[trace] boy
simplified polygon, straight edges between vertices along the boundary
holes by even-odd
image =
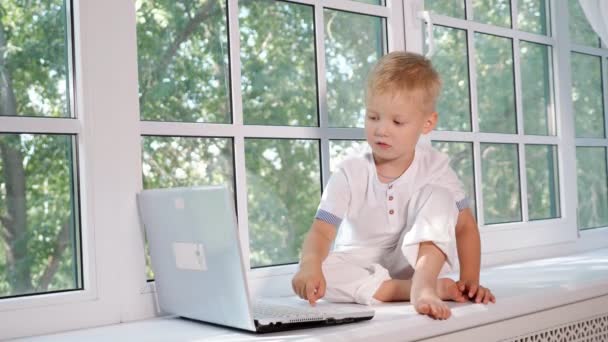
[[[423,56],[405,52],[393,52],[381,58],[370,74],[367,86],[365,132],[369,150],[361,156],[346,159],[331,177],[323,194],[315,220],[303,244],[300,268],[292,280],[293,291],[312,305],[322,297],[334,302],[356,302],[362,304],[410,300],[418,312],[436,319],[446,319],[452,314],[443,300],[463,302],[468,298],[478,303],[496,302],[490,290],[479,285],[480,259],[480,239],[477,227],[460,182],[448,164],[448,157],[430,147],[416,146],[420,135],[429,133],[435,127],[438,117],[435,107],[441,84],[438,74]],[[448,278],[437,279],[445,264],[453,265],[460,259],[460,279],[457,283]],[[335,238],[334,250],[330,252],[330,247]]]

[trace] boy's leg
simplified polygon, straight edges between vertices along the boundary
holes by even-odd
[[[388,271],[379,264],[371,262],[365,262],[364,259],[354,257],[348,253],[332,252],[324,262],[322,266],[323,274],[326,281],[326,290],[324,299],[333,302],[353,302],[366,305],[373,304],[375,300],[373,296],[379,287],[390,278]]]
[[[410,301],[412,281],[411,279],[391,279],[383,282],[374,295],[374,298],[379,301],[384,302]],[[440,299],[449,301],[464,302],[467,300],[458,289],[456,282],[449,278],[441,278],[437,279],[436,292]]]
[[[449,307],[441,300],[436,291],[438,275],[446,259],[445,255],[433,242],[422,242],[419,244],[418,255],[410,293],[411,301],[419,313],[428,315],[434,318],[441,319],[447,319],[451,314]]]

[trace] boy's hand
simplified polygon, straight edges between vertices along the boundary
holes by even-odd
[[[496,303],[495,297],[488,288],[482,287],[478,282],[472,281],[460,280],[455,284],[457,284],[459,291],[467,298],[476,303],[480,303],[487,304],[489,302]]]
[[[325,295],[326,283],[325,279],[320,266],[307,265],[301,265],[300,269],[294,276],[292,280],[292,287],[294,292],[301,298],[309,301],[310,305],[314,306],[317,301]]]

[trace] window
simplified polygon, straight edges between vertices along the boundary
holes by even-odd
[[[506,231],[533,230],[545,231],[562,239],[569,239],[567,219],[563,217],[560,182],[562,150],[565,141],[559,129],[556,109],[554,53],[557,41],[550,21],[552,10],[548,1],[471,0],[466,1],[425,1],[426,9],[430,10],[433,23],[433,37],[436,50],[432,60],[442,77],[444,84],[438,105],[439,119],[438,129],[430,135],[434,146],[450,155],[452,166],[460,176],[471,198],[485,241],[491,236],[513,236]],[[524,247],[510,244],[500,245],[489,243],[490,251]],[[539,240],[538,244],[549,243],[550,239],[544,242]]]
[[[234,193],[241,238],[253,285],[260,279],[273,293],[290,294],[287,281],[294,269],[302,239],[310,226],[323,186],[340,160],[364,145],[362,93],[366,74],[373,63],[386,51],[406,49],[424,53],[423,22],[415,16],[423,2],[396,0],[217,0],[193,1],[146,0],[130,1],[7,0],[0,3],[0,322],[0,339],[27,336],[146,318],[156,315],[145,265],[145,248],[134,195],[143,188],[227,183]],[[508,261],[553,249],[554,254],[591,236],[605,246],[606,229],[592,229],[608,225],[608,163],[605,113],[608,52],[586,23],[577,1],[508,0],[426,0],[426,9],[431,11],[436,51],[432,58],[443,79],[445,88],[439,101],[439,129],[431,135],[432,144],[452,156],[452,165],[463,181],[482,229],[484,259]]]
[[[347,146],[363,139],[364,106],[363,95],[366,76],[374,62],[388,50],[388,41],[400,35],[399,31],[387,29],[396,19],[382,1],[334,1],[327,7],[324,1],[305,1],[243,0],[236,2],[213,1],[205,2],[194,1],[172,2],[142,0],[137,2],[137,25],[141,119],[143,188],[226,183],[234,190],[240,232],[245,252],[252,268],[296,263],[303,239],[312,222],[323,186],[330,173],[330,159],[333,166],[337,146]]]
[[[608,191],[606,163],[606,148],[608,144],[606,137],[606,91],[608,79],[606,77],[608,50],[603,46],[588,22],[578,1],[568,1],[569,15],[569,29],[572,47],[571,55],[572,95],[573,112],[575,124],[578,195],[578,227],[583,230],[600,227],[608,226]]]
[[[0,7],[0,115],[11,118],[2,124],[0,131],[0,298],[5,298],[79,289],[83,287],[81,256],[77,147],[78,130],[61,118],[73,118],[75,114],[72,108],[72,63],[69,51],[71,33],[69,6],[62,1],[37,2],[27,5],[19,1],[5,1]],[[49,129],[51,122],[56,127]]]

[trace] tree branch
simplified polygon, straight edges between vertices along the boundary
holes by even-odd
[[[8,217],[0,217],[0,225],[3,229],[0,229],[0,234],[5,241],[7,243],[13,239],[14,237],[12,233],[9,228],[11,225],[10,221]]]
[[[174,57],[181,44],[187,40],[201,23],[209,17],[212,8],[216,1],[212,0],[208,0],[205,5],[197,12],[195,16],[190,19],[183,31],[180,32],[166,50],[160,59],[159,64],[155,66],[152,70],[156,70],[156,72],[153,71],[148,79],[141,83],[147,85],[141,89],[141,98],[140,103],[144,103],[146,91],[152,88],[154,84],[161,78],[166,71],[169,64]]]
[[[47,265],[40,279],[38,287],[38,291],[46,291],[58,269],[61,260],[61,256],[67,247],[69,242],[68,240],[69,236],[69,229],[70,227],[69,222],[64,223],[55,241],[52,254],[47,258]]]

